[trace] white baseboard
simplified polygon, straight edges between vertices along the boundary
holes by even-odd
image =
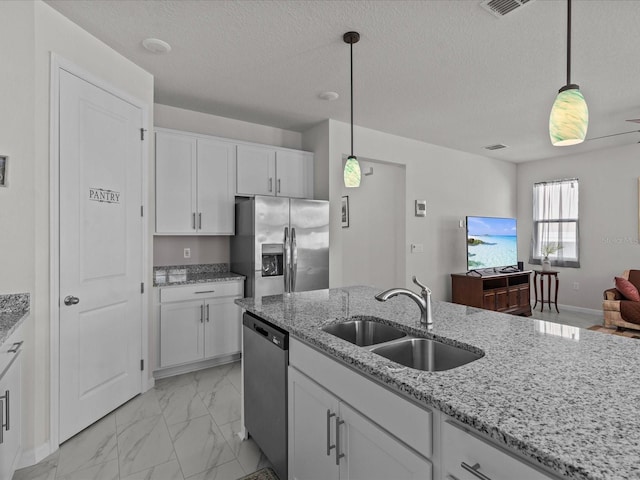
[[[241,353],[236,353],[238,354],[224,355],[206,360],[181,365],[173,367],[168,367],[154,370],[153,375],[156,380],[158,379],[191,372],[203,369],[221,365],[237,361],[241,358]]]
[[[25,450],[23,451],[18,464],[17,467],[19,469],[34,465],[38,463],[46,458],[53,453],[59,448],[56,444],[55,449],[51,442],[47,442],[33,449]]]
[[[603,311],[600,309],[591,309],[582,307],[567,305],[559,305],[558,308],[560,309],[582,313],[595,316],[603,317]]]

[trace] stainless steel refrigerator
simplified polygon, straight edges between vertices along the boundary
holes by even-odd
[[[236,233],[231,242],[231,270],[246,276],[245,287],[245,296],[255,297],[328,288],[329,280],[329,202],[325,201],[263,196],[256,196],[250,198],[236,197],[235,224]]]

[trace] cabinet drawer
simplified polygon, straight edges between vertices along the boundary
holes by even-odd
[[[459,480],[478,480],[479,476],[469,471],[464,467],[477,469],[478,472],[493,480],[508,480],[517,478],[519,480],[549,480],[553,477],[547,475],[518,459],[513,455],[505,452],[476,437],[449,421],[444,421],[442,431],[442,466],[443,478],[453,478]]]
[[[219,282],[203,283],[192,285],[169,287],[164,287],[160,289],[160,302],[164,303],[169,302],[191,300],[212,298],[230,296],[243,296],[243,281],[239,281]]]

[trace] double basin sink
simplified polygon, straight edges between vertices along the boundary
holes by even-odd
[[[427,371],[440,371],[452,369],[469,363],[483,356],[462,348],[447,344],[433,339],[412,337],[392,326],[368,318],[347,321],[326,326],[322,330],[358,346],[366,348],[370,351],[390,360],[410,368]]]

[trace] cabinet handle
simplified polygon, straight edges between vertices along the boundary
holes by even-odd
[[[446,480],[458,480],[458,478],[450,474],[449,473],[446,477]]]
[[[340,453],[340,434],[339,427],[345,423],[344,421],[340,420],[340,418],[336,416],[335,428],[336,430],[336,465],[339,466],[340,464],[340,459],[346,456],[344,455],[346,454]]]
[[[2,408],[0,408],[0,446],[3,442],[4,444],[4,438],[2,425],[4,424],[4,409]],[[0,399],[2,398],[1,396]]]
[[[195,230],[196,228],[196,212],[192,213],[192,229]]]
[[[204,323],[204,306],[202,305],[200,305],[200,322],[203,323]]]
[[[461,467],[465,470],[469,472],[478,478],[482,480],[491,480],[491,478],[485,475],[479,471],[480,467],[479,463],[474,464],[473,466],[469,466],[466,462],[461,462]]]
[[[327,448],[326,450],[327,456],[330,456],[331,450],[337,447],[334,443],[333,446],[330,442],[330,438],[331,418],[336,415],[335,413],[331,413],[329,409],[327,409],[327,413],[326,424],[327,429],[326,444]]]
[[[271,176],[268,181],[268,191],[271,192],[272,192],[272,180],[273,180]]]
[[[208,303],[206,306],[206,320],[208,324],[209,321],[209,309],[210,305]]]
[[[278,179],[277,182],[277,193],[280,193],[281,191],[281,179]]]
[[[23,341],[19,341],[21,342],[17,342],[12,345],[11,349],[8,350],[7,353],[17,353],[23,343]]]
[[[6,390],[4,395],[0,396],[0,400],[4,398],[4,421],[0,422],[0,432],[3,427],[6,431],[10,431],[10,391]]]
[[[202,294],[211,293],[215,293],[215,290],[209,290],[205,291],[199,291],[193,293],[195,294]]]
[[[202,229],[202,214],[200,213],[198,213],[198,229]]]

